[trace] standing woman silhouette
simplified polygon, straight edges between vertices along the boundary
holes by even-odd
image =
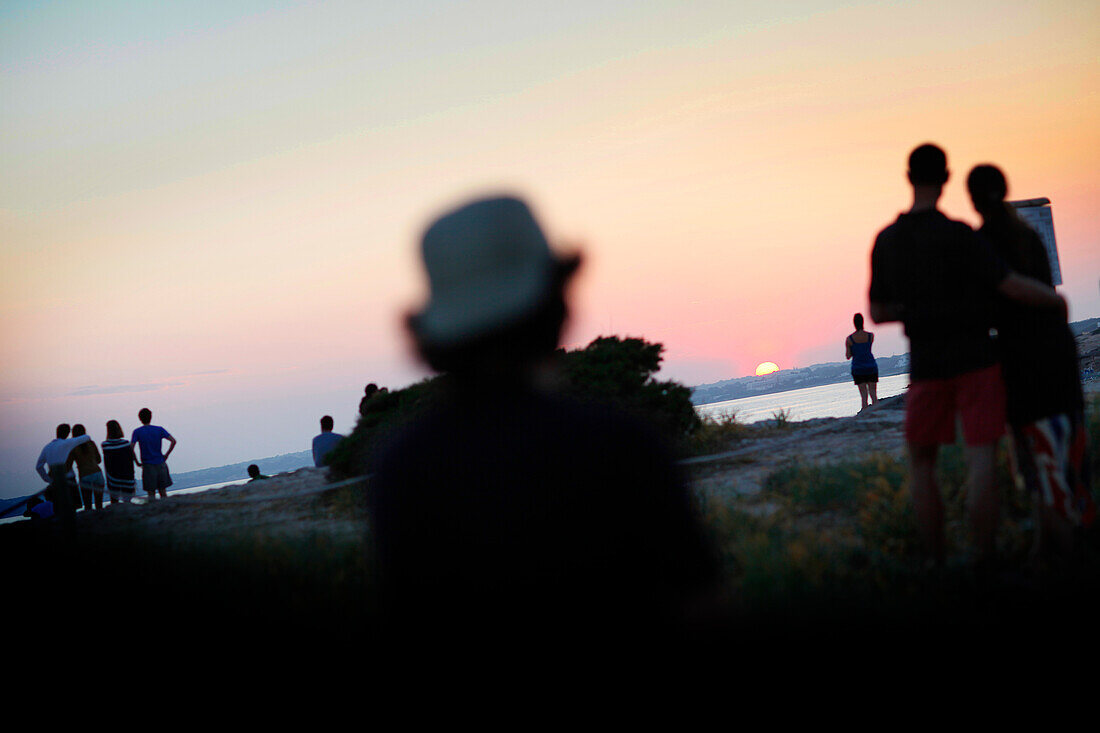
[[[859,391],[861,399],[861,411],[867,407],[869,400],[872,405],[878,402],[877,394],[878,370],[877,363],[872,354],[873,333],[864,330],[864,319],[861,313],[856,313],[852,319],[856,330],[845,339],[846,353],[846,359],[852,360],[851,369],[853,380]]]
[[[1033,494],[1036,520],[1032,560],[1041,563],[1072,552],[1078,530],[1093,525],[1097,509],[1092,496],[1087,433],[1077,347],[1064,312],[1029,307],[1002,300],[997,313],[997,344],[1006,386],[1007,416],[1012,431],[1014,468],[1019,479]],[[1042,241],[1005,200],[1009,186],[1003,172],[994,165],[982,164],[971,170],[967,182],[972,204],[983,220],[980,232],[1011,270],[1053,286],[1050,263]]]

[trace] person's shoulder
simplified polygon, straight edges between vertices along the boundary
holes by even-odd
[[[892,241],[903,226],[903,215],[899,215],[895,220],[884,227],[876,234],[875,240],[876,244],[879,243]]]
[[[969,223],[959,220],[953,219],[941,213],[943,218],[941,225],[949,229],[957,236],[972,240],[977,242],[980,238],[976,230]]]
[[[937,209],[927,213],[925,224],[942,239],[953,240],[965,243],[980,244],[983,238],[971,225],[964,221],[951,218],[941,211]]]

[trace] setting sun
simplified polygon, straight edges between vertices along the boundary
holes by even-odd
[[[779,371],[778,365],[773,362],[763,362],[757,366],[755,374],[758,376],[764,375]]]

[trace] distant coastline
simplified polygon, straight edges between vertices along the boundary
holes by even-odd
[[[796,390],[806,388],[842,383],[851,379],[849,362],[831,362],[778,371],[764,376],[749,376],[724,380],[692,388],[692,401],[695,406],[730,400]],[[909,354],[877,358],[880,377],[909,373]]]
[[[847,361],[824,363],[778,371],[768,375],[739,377],[692,387],[692,401],[696,406],[731,400],[846,382],[850,380],[850,365]],[[909,373],[909,353],[885,357],[877,357],[880,377]],[[1077,336],[1100,328],[1100,318],[1091,318],[1069,324],[1072,331]]]

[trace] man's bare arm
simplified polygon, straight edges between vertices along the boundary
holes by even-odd
[[[1012,272],[998,285],[998,291],[1006,297],[1024,304],[1036,307],[1048,307],[1065,309],[1066,305],[1064,298],[1051,287],[1035,279]]]
[[[166,452],[164,457],[166,461],[172,451],[175,447],[177,442],[175,438],[169,435],[167,439],[169,440],[170,444],[169,448]]]

